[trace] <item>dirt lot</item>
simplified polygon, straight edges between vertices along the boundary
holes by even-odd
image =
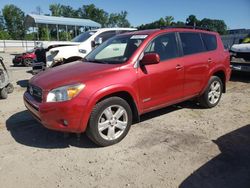
[[[19,187],[99,187],[146,187],[217,188],[227,187],[250,188],[250,74],[234,75],[228,85],[228,91],[223,96],[219,105],[212,109],[202,109],[191,102],[187,102],[150,113],[142,116],[142,122],[133,125],[127,137],[120,143],[111,147],[99,148],[92,144],[83,133],[79,141],[74,134],[66,138],[63,134],[45,129],[31,117],[23,105],[22,97],[28,80],[32,75],[26,72],[31,68],[19,67],[11,67],[11,56],[7,54],[0,54],[4,58],[13,78],[15,90],[7,100],[0,100],[0,185],[6,188]]]

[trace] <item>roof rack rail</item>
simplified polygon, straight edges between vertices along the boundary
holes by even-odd
[[[192,29],[197,29],[201,30],[212,31],[211,29],[202,27],[192,26],[186,25],[184,26],[163,26],[159,28],[162,29],[168,29],[177,28]]]

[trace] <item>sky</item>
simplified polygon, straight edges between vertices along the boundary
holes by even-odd
[[[250,29],[250,0],[124,0],[122,1],[114,0],[49,0],[0,0],[0,10],[7,4],[13,4],[20,8],[27,14],[36,11],[36,7],[40,6],[44,14],[50,14],[49,5],[55,3],[71,6],[76,9],[83,5],[94,3],[96,7],[104,9],[107,13],[115,13],[124,10],[128,11],[128,19],[132,26],[139,26],[139,25],[152,22],[166,16],[172,16],[176,19],[174,21],[185,21],[190,14],[194,14],[200,20],[204,18],[216,19],[220,19],[224,20],[227,25],[230,29],[234,29],[245,28]]]

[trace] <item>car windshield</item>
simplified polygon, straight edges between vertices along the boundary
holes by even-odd
[[[131,35],[123,35],[114,37],[108,40],[94,50],[88,55],[86,56],[85,61],[96,63],[114,64],[118,64],[123,63],[128,60],[140,45],[147,36],[148,35],[135,35],[129,34]]]
[[[86,32],[85,32],[79,35],[72,39],[72,42],[84,42],[85,41],[95,33],[97,31],[88,31]]]

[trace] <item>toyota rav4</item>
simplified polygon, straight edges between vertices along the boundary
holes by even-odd
[[[182,28],[166,28],[163,29],[138,31],[119,35],[108,40],[99,46],[82,60],[50,69],[33,77],[29,82],[28,88],[24,95],[24,103],[33,116],[47,128],[60,131],[77,133],[86,132],[90,139],[99,145],[106,146],[114,144],[122,140],[128,132],[132,123],[139,121],[140,115],[154,110],[190,99],[198,99],[200,105],[209,108],[216,106],[220,101],[222,93],[226,91],[226,83],[230,77],[231,71],[229,63],[230,59],[229,52],[225,50],[218,33],[198,29]]]

